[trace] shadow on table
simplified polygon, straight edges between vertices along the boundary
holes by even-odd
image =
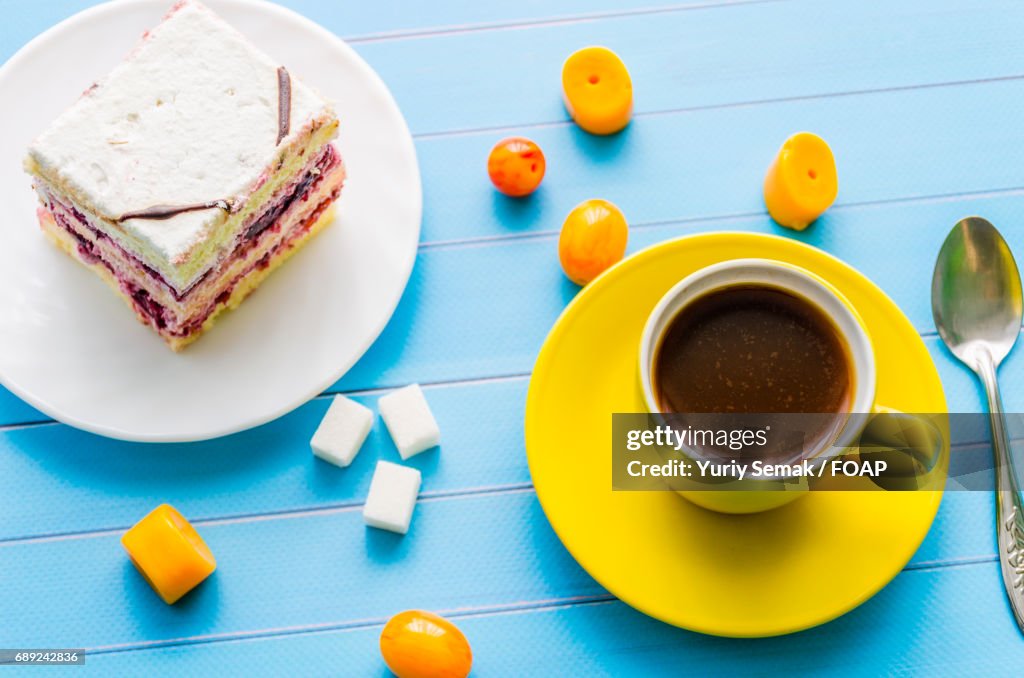
[[[15,457],[10,464],[24,481],[11,496],[11,508],[0,522],[0,537],[70,533],[84,530],[126,528],[162,502],[171,503],[193,522],[210,518],[242,517],[272,510],[294,510],[362,501],[377,457],[398,459],[387,433],[378,421],[362,452],[348,469],[340,469],[314,458],[308,443],[331,401],[323,397],[310,402],[281,419],[255,429],[216,440],[187,444],[141,444],[110,440],[55,424],[9,431],[0,440],[0,450]]]
[[[349,391],[380,387],[382,385],[403,386],[402,376],[390,377],[395,367],[403,364],[402,357],[410,345],[409,337],[415,336],[416,320],[424,303],[423,299],[431,274],[428,260],[419,251],[408,282],[394,313],[378,337],[368,350],[342,378],[328,390],[333,391],[343,390]]]
[[[217,619],[221,596],[220,573],[215,572],[198,586],[172,605],[167,605],[142,577],[131,562],[126,558],[123,563],[123,585],[126,615],[132,619],[138,630],[138,637],[145,639],[156,638],[180,639],[183,633],[190,634]]]
[[[963,595],[964,582],[952,580],[944,569],[905,570],[882,591],[852,611],[824,625],[792,634],[769,638],[738,639],[710,636],[674,627],[647,616],[612,597],[571,560],[544,517],[536,501],[536,516],[529,522],[533,549],[538,578],[540,591],[554,590],[562,602],[531,609],[531,615],[554,615],[558,619],[542,622],[538,628],[563,628],[573,636],[575,648],[558,645],[560,637],[531,639],[535,656],[502,657],[523,672],[551,668],[550,661],[575,662],[573,652],[580,652],[579,667],[595,661],[610,675],[739,675],[827,673],[856,672],[857,668],[876,675],[899,667],[928,665],[936,643],[945,642],[934,633],[937,624],[953,623],[940,601],[958,597],[987,605],[986,617],[1002,614],[998,576],[993,562],[989,572],[970,574],[976,580],[981,574],[992,575],[993,605],[979,599],[977,593]],[[483,667],[491,625],[495,643],[505,643],[518,626],[495,615],[465,630],[476,635]],[[841,567],[820,581],[808,582],[808,587],[827,586],[830,577],[842,577]],[[1017,633],[1010,616],[1000,620],[1008,635]]]

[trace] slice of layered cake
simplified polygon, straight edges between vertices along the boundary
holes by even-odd
[[[96,272],[126,299],[141,321],[156,330],[173,349],[180,350],[210,328],[219,312],[236,307],[275,268],[330,221],[329,208],[341,190],[346,171],[332,142],[339,124],[331,105],[199,2],[188,0],[175,4],[166,16],[107,77],[96,83],[31,144],[26,164],[40,198],[39,220],[43,230],[55,243]]]

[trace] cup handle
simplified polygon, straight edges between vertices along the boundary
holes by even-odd
[[[932,420],[936,415],[907,414],[895,409],[875,404],[857,441],[856,451],[851,451],[862,462],[886,462],[885,472],[870,478],[874,484],[883,489],[896,491],[926,489],[939,489],[930,487],[934,472],[938,466],[945,448],[945,439],[941,427]]]

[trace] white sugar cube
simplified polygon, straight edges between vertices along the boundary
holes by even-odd
[[[407,533],[421,483],[421,475],[418,469],[379,460],[370,485],[368,496],[363,509],[364,522],[369,526],[402,534]]]
[[[417,383],[396,390],[380,398],[378,402],[379,411],[403,460],[440,444],[440,432],[422,390]]]
[[[311,446],[314,454],[323,460],[341,467],[346,467],[351,463],[363,444],[372,427],[374,416],[370,409],[342,395],[337,395],[325,415],[311,441]]]

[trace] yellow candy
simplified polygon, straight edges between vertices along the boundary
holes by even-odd
[[[187,520],[176,510],[168,504],[162,504],[152,511],[124,534],[121,541],[132,562],[156,593],[168,604],[174,603],[209,576],[216,568],[216,561],[206,544]]]
[[[597,46],[584,48],[574,53],[565,61],[562,71],[563,96],[566,108],[572,118],[583,130],[596,135],[607,135],[615,133],[626,127],[630,121],[633,107],[633,99],[631,78],[621,59],[609,49]]]
[[[830,207],[836,197],[838,189],[837,172],[833,155],[827,143],[816,135],[806,132],[801,132],[787,139],[769,168],[764,183],[764,200],[771,217],[780,225],[802,231]]]

